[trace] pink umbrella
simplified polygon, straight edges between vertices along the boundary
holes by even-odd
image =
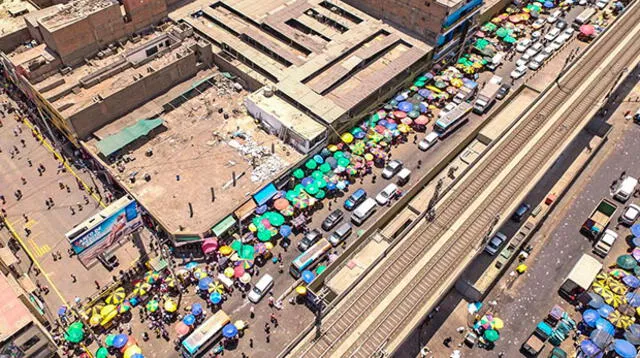
[[[218,243],[217,238],[209,238],[205,240],[204,240],[202,244],[202,249],[205,254],[208,254],[214,251],[218,248]]]
[[[425,125],[429,122],[429,118],[427,116],[421,115],[415,119],[414,123],[420,125]]]
[[[235,266],[234,271],[234,276],[235,278],[239,278],[245,273],[245,269],[244,269],[243,265],[238,265],[240,266]]]
[[[185,323],[181,321],[176,324],[175,329],[176,333],[181,337],[184,336],[189,333],[190,329],[190,327],[185,324]]]
[[[631,254],[637,261],[640,261],[640,248],[634,248]]]
[[[288,200],[284,198],[279,198],[281,199],[277,199],[274,203],[274,208],[277,210],[284,210],[289,204]]]
[[[595,34],[595,28],[594,26],[589,24],[581,25],[579,29],[582,34],[587,36],[591,36]]]

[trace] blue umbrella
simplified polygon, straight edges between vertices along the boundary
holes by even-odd
[[[194,303],[192,306],[191,311],[193,315],[198,315],[202,314],[203,310],[202,305],[199,303]]]
[[[595,345],[592,341],[587,339],[588,340],[583,340],[580,345],[580,350],[588,356],[591,357],[599,353],[601,351],[600,350],[597,345]]]
[[[312,282],[315,277],[315,276],[312,272],[308,270],[304,270],[301,274],[302,280],[307,283],[307,284]]]
[[[413,104],[409,102],[405,101],[398,103],[398,109],[404,112],[410,112],[412,109],[413,111]]]
[[[214,304],[218,304],[222,301],[222,297],[220,293],[214,291],[210,296],[210,301]]]
[[[265,213],[268,209],[267,205],[265,204],[260,206],[255,209],[255,212],[260,215]]]
[[[598,329],[602,330],[613,336],[615,332],[615,328],[610,322],[603,318],[598,318],[595,323],[595,328]]]
[[[603,298],[599,295],[598,295],[593,292],[586,292],[585,294],[588,299],[587,304],[589,307],[597,309],[601,307],[604,303]]]
[[[210,277],[207,277],[200,279],[198,284],[198,288],[203,291],[208,290],[209,286],[213,281],[214,280]]]
[[[187,325],[188,326],[190,326],[194,324],[196,319],[194,315],[192,314],[187,314],[183,319],[183,323]]]
[[[366,132],[362,131],[358,132],[353,136],[357,139],[362,139],[366,136]]]
[[[430,94],[431,96],[431,91],[427,89],[420,89],[419,91],[418,89],[418,94],[423,97],[425,98],[429,97]]]
[[[131,358],[144,358],[144,356],[140,353],[136,353],[132,355]]]
[[[185,267],[187,270],[191,270],[195,268],[198,264],[197,263],[192,261],[192,262],[187,263]]]
[[[335,183],[331,182],[330,182],[328,183],[327,184],[326,189],[332,191],[330,190],[335,190],[337,187]]]
[[[604,305],[600,307],[597,311],[600,316],[604,318],[606,318],[615,310],[612,306],[605,304]]]
[[[633,245],[636,247],[640,247],[640,237],[634,237],[632,240]]]
[[[324,163],[324,159],[321,155],[317,154],[313,156],[313,158],[316,163],[320,164]]]
[[[625,296],[626,299],[628,304],[635,308],[636,307],[640,307],[640,294],[638,294],[634,292],[628,292]]]
[[[623,283],[629,287],[634,289],[640,287],[640,279],[633,275],[628,275],[622,278]]]
[[[408,97],[409,96],[405,93],[400,93],[393,99],[397,102],[401,102],[407,99]]]
[[[591,341],[597,346],[601,349],[603,349],[609,345],[612,342],[613,338],[610,334],[601,330],[597,329],[593,330],[589,336]]]
[[[553,2],[549,1],[545,1],[543,5],[546,8],[554,8],[555,6],[555,4]]]
[[[310,177],[306,177],[302,179],[301,184],[304,186],[308,186],[314,183],[314,179]]]
[[[57,313],[59,316],[63,316],[65,315],[67,310],[66,306],[62,306],[58,309]]]
[[[631,343],[634,345],[640,345],[640,325],[638,324],[632,324],[624,333],[624,337]]]
[[[223,327],[222,333],[224,337],[228,338],[232,338],[235,337],[238,333],[238,329],[233,324],[229,323]]]
[[[583,316],[582,318],[585,324],[590,327],[594,327],[596,322],[599,318],[600,317],[598,311],[592,309],[588,309],[583,312]]]
[[[636,238],[640,237],[640,224],[633,224],[635,225],[631,226],[631,232]]]
[[[128,336],[124,334],[119,334],[115,336],[113,342],[113,347],[117,348],[121,348],[125,346],[128,341]]]
[[[422,113],[426,113],[428,109],[427,104],[423,102],[422,101],[419,105],[419,112]]]
[[[617,354],[622,358],[632,358],[636,357],[637,353],[637,351],[635,347],[629,342],[625,340],[621,339],[615,339],[613,345],[614,349]]]
[[[292,232],[292,228],[291,227],[287,225],[284,225],[280,227],[279,231],[280,235],[284,237],[288,237]]]

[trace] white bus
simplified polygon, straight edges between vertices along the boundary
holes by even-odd
[[[206,353],[213,348],[214,344],[221,338],[223,327],[229,323],[230,323],[230,318],[224,311],[219,310],[194,330],[187,338],[183,340],[181,347],[183,357],[188,358],[202,357]]]
[[[321,257],[333,247],[325,238],[321,238],[318,242],[297,257],[291,264],[290,269],[290,273],[293,277],[297,279],[301,276],[302,271],[313,268],[320,260]]]
[[[355,209],[350,219],[358,226],[364,223],[376,210],[377,206],[376,201],[372,198],[368,198]]]
[[[596,9],[592,8],[587,8],[576,17],[573,24],[573,27],[577,29],[582,25],[590,23],[591,19],[596,13]]]

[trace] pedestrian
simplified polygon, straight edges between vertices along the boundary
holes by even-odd
[[[25,227],[24,229],[25,233],[25,234],[27,237],[31,235],[30,234],[33,232],[30,229]]]
[[[78,208],[79,211],[82,211],[82,207],[83,208],[80,202],[77,202],[76,204]]]
[[[21,176],[21,181],[24,186],[25,184],[26,186],[27,182],[26,178],[22,177]]]
[[[41,163],[40,162],[38,167],[42,172],[43,174],[46,170],[45,166]]]
[[[71,191],[70,187],[67,185],[65,185],[65,186],[67,193],[70,193]]]
[[[73,207],[70,206],[69,209],[70,207],[71,215],[75,215],[75,211]]]
[[[6,204],[6,200],[5,196],[0,194],[0,201],[2,201],[2,205],[5,205]]]
[[[24,213],[22,215],[25,221],[26,224],[29,220],[28,216]]]
[[[85,202],[85,205],[88,205],[89,203],[89,198],[85,195],[83,195],[83,198]]]
[[[281,264],[282,260],[282,254],[280,253],[278,253],[277,258],[278,262],[280,262]]]
[[[21,144],[24,149],[26,147],[26,143],[24,139],[20,139]]]
[[[284,271],[284,265],[281,261],[279,264],[279,272],[281,275]]]
[[[448,337],[443,340],[443,344],[447,347],[449,347],[451,342],[452,342],[452,338],[450,337]]]
[[[266,343],[270,343],[270,335],[268,332],[266,335]]]
[[[253,339],[254,338],[249,338],[249,347],[252,348],[253,348],[253,342],[254,344]]]
[[[268,303],[269,307],[273,307],[274,302],[274,298],[273,295],[270,295],[268,301]]]
[[[32,161],[29,159],[27,159],[27,163],[29,167],[32,167]]]
[[[77,282],[77,278],[74,274],[70,274],[70,276],[72,280],[73,283],[76,283]]]
[[[418,135],[416,133],[413,138],[413,144],[416,144],[418,139]]]
[[[98,281],[96,279],[94,282],[97,290],[100,290],[100,285]]]
[[[252,318],[252,320],[255,316],[254,307],[253,305],[251,306],[250,307],[250,318]]]
[[[269,333],[270,329],[269,323],[267,322],[265,322],[265,324],[264,329],[265,333]]]
[[[626,178],[626,171],[622,171],[621,175],[620,176],[619,180],[622,180]]]

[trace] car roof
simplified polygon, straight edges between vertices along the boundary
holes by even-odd
[[[383,190],[384,191],[397,190],[398,187],[397,186],[395,183],[391,183],[387,185]]]
[[[362,188],[360,188],[355,191],[355,192],[350,195],[353,196],[360,196],[366,194],[366,191]]]

